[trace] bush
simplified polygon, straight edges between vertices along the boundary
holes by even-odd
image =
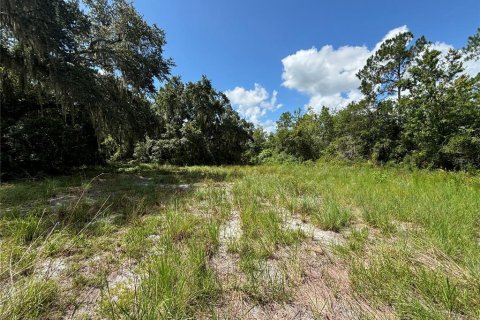
[[[191,153],[194,150],[193,145],[188,139],[184,138],[160,139],[157,140],[147,137],[145,141],[138,142],[135,147],[134,152],[134,159],[144,163],[167,163],[177,165],[186,165],[197,164],[195,155]]]
[[[442,147],[441,151],[442,155],[445,159],[445,161],[451,165],[456,169],[467,169],[471,167],[480,167],[480,137],[473,135],[473,132],[456,135],[449,139],[448,143]]]
[[[302,161],[292,155],[288,154],[284,152],[279,152],[275,150],[269,149],[265,149],[258,155],[257,159],[257,163],[260,164],[292,164],[299,163]]]
[[[363,148],[360,142],[355,138],[351,136],[342,136],[337,138],[329,145],[327,149],[327,153],[344,160],[352,160],[357,159],[361,157]]]
[[[3,179],[19,175],[36,175],[42,173],[53,174],[63,172],[72,167],[97,163],[101,161],[96,138],[93,128],[87,122],[67,123],[60,115],[53,112],[45,112],[42,117],[35,112],[32,114],[28,114],[10,125],[2,128],[2,148],[1,152],[2,174]]]

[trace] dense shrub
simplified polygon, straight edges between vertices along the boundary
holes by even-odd
[[[215,90],[209,80],[205,76],[199,82],[183,84],[179,77],[173,77],[158,92],[154,106],[159,126],[159,132],[153,137],[147,137],[135,145],[134,157],[137,161],[144,162],[167,163],[179,165],[212,164],[230,164],[239,163],[244,160],[243,153],[248,149],[252,139],[252,125],[239,117],[238,113],[234,111],[225,95]]]
[[[93,128],[87,123],[68,123],[57,114],[50,112],[42,116],[32,113],[26,115],[9,126],[2,127],[1,170],[3,179],[19,175],[35,175],[41,172],[51,174],[60,173],[72,167],[83,165],[91,165],[101,161],[98,151],[98,147]]]

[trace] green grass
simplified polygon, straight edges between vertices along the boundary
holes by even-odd
[[[322,229],[335,231],[337,232],[349,225],[352,216],[349,210],[340,206],[336,201],[331,199],[326,199],[321,211],[314,214],[312,218],[314,223],[321,227]]]
[[[206,265],[207,258],[216,244],[218,236],[217,229],[211,221],[203,221],[175,210],[167,212],[163,234],[156,244],[152,244],[153,247],[159,246],[159,252],[151,254],[144,261],[138,271],[141,281],[135,289],[127,288],[121,288],[115,292],[108,290],[106,297],[102,303],[102,312],[105,317],[112,319],[182,319],[191,317],[210,303],[214,301],[220,290],[214,274]]]
[[[403,318],[413,318],[436,319],[452,318],[463,316],[474,318],[478,317],[478,309],[480,293],[478,285],[478,276],[471,274],[453,275],[441,269],[432,269],[415,261],[408,249],[396,248],[386,248],[375,253],[368,261],[368,265],[357,258],[352,261],[352,271],[351,276],[355,289],[368,295],[374,301],[385,302],[394,306],[398,314]],[[444,261],[445,265],[450,262]]]
[[[25,319],[32,320],[41,318],[49,309],[53,307],[58,296],[58,286],[54,281],[48,280],[38,280],[31,277],[27,277],[17,282],[15,286],[11,288],[11,292],[3,292],[0,296],[1,302],[8,298],[9,302],[0,304],[0,319],[6,319],[21,320]]]
[[[36,181],[18,181],[0,185],[0,319],[62,318],[78,302],[81,295],[93,289],[101,290],[100,296],[88,310],[98,316],[114,319],[178,319],[214,316],[225,290],[235,290],[260,306],[294,301],[297,283],[292,280],[302,276],[302,267],[290,268],[288,263],[301,258],[296,249],[311,240],[304,233],[287,226],[290,215],[321,229],[335,232],[346,240],[344,245],[333,248],[331,252],[348,271],[351,294],[368,302],[371,308],[381,310],[388,308],[398,317],[408,319],[480,318],[480,176],[472,174],[437,171],[411,171],[401,168],[319,162],[311,165],[239,167],[180,167],[154,165],[120,166],[81,172],[68,177],[52,177]],[[229,220],[233,211],[239,213],[241,236],[228,244],[228,253],[238,258],[240,283],[224,288],[210,262],[220,247],[220,227]],[[126,266],[137,276],[134,285],[110,285],[112,274]],[[62,261],[67,266],[52,276],[42,276],[41,265],[46,261]],[[184,188],[171,187],[180,184],[189,184]],[[280,258],[278,252],[288,252]]]
[[[247,279],[247,283],[244,284],[243,289],[252,299],[261,303],[288,301],[291,295],[287,276],[284,271],[277,267],[273,269],[265,262],[271,258],[281,246],[291,246],[298,243],[304,238],[304,234],[300,231],[288,229],[284,223],[284,215],[275,204],[275,197],[278,191],[278,185],[270,178],[259,180],[254,176],[250,176],[238,181],[234,188],[234,194],[235,202],[239,209],[242,227],[242,236],[239,240],[238,249],[240,256],[240,266]]]

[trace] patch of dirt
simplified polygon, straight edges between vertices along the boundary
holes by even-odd
[[[300,308],[296,305],[287,303],[276,303],[276,302],[263,305],[253,303],[244,293],[236,291],[237,292],[230,292],[225,298],[228,302],[228,304],[224,304],[221,309],[218,309],[215,316],[219,319],[264,319],[276,319],[280,320],[293,319],[315,319],[313,314],[308,310]]]
[[[98,318],[98,304],[103,295],[108,294],[110,299],[114,300],[118,299],[117,293],[121,290],[134,290],[140,280],[139,275],[133,272],[136,265],[136,261],[125,261],[122,265],[111,272],[106,277],[106,282],[102,288],[94,286],[87,286],[82,289],[76,291],[75,302],[71,305],[69,307],[63,317],[63,319],[94,319]],[[88,276],[94,276],[94,272],[101,268],[99,264],[104,263],[105,257],[100,255],[92,258],[87,266],[78,271]]]
[[[132,270],[133,266],[123,266],[118,270],[117,270],[112,273],[107,277],[108,287],[111,289],[115,289],[121,287],[128,289],[134,289],[137,285],[139,281],[139,276],[135,274]]]
[[[58,311],[63,314],[62,319],[90,319],[95,316],[95,310],[97,303],[100,299],[101,289],[96,287],[87,286],[79,289],[74,285],[74,275],[80,274],[87,278],[93,278],[100,268],[99,265],[104,263],[105,257],[99,255],[81,262],[80,265],[72,270],[72,262],[65,256],[53,258],[48,258],[37,263],[35,267],[35,273],[39,278],[46,279],[52,279],[58,284],[61,294],[61,300],[65,300],[66,308]]]
[[[62,319],[66,320],[69,319],[93,319],[97,318],[97,312],[96,310],[98,302],[101,297],[101,289],[94,287],[90,287],[85,290],[78,292],[76,296],[75,305],[74,305],[67,309],[66,313],[63,315]]]
[[[53,197],[47,200],[48,204],[52,207],[56,207],[69,206],[73,201],[77,201],[79,198],[79,197],[75,195],[65,194],[67,195],[56,196],[58,197]]]
[[[241,225],[239,210],[233,209],[230,218],[225,224],[221,226],[219,233],[219,247],[217,253],[211,258],[211,264],[217,275],[222,285],[228,287],[241,274],[238,264],[239,258],[238,254],[234,254],[228,251],[228,247],[230,244],[236,242],[241,236],[242,232]]]
[[[327,230],[323,230],[318,228],[307,222],[305,222],[301,219],[296,217],[291,217],[287,216],[285,222],[287,227],[294,230],[300,230],[312,238],[313,241],[316,241],[326,245],[335,245],[344,244],[345,240],[343,236],[339,233]]]
[[[354,294],[349,281],[348,270],[345,265],[317,242],[311,242],[305,244],[299,251],[299,258],[303,266],[301,281],[294,289],[294,301],[304,308],[311,311],[315,318],[330,319],[359,319],[367,317],[377,319],[390,319],[394,317],[389,310],[381,310],[375,309],[370,306],[369,302]]]
[[[154,234],[152,234],[148,236],[147,239],[151,241],[151,242],[155,244],[156,243],[160,240],[161,236],[160,238],[160,235]]]
[[[193,185],[187,184],[157,184],[156,186],[160,188],[165,189],[178,190],[185,191],[189,190],[192,186]]]
[[[37,264],[34,273],[38,276],[45,279],[57,279],[67,270],[69,266],[64,257],[58,258],[48,258],[44,260]]]
[[[220,303],[214,310],[217,318],[222,319],[244,319],[249,310],[256,306],[248,299],[246,294],[239,289],[246,280],[244,275],[239,266],[240,257],[238,253],[229,252],[228,248],[230,244],[234,243],[240,239],[242,234],[240,213],[236,207],[233,207],[229,219],[220,227],[219,234],[219,247],[217,251],[210,261],[210,265],[215,272],[222,287],[222,297]],[[231,189],[227,186],[227,196],[233,204],[233,197],[231,193]],[[212,317],[209,315],[207,316],[201,316],[201,318],[207,319]]]
[[[287,302],[273,302],[262,304],[252,301],[242,290],[230,290],[225,293],[221,303],[215,311],[215,316],[220,319],[277,319],[281,320],[288,319],[362,319],[366,318],[375,319],[395,319],[391,309],[385,308],[374,308],[364,299],[354,294],[349,281],[348,270],[344,264],[329,253],[321,243],[310,239],[303,243],[298,247],[280,248],[274,258],[267,261],[268,268],[274,270],[281,268],[283,273],[287,280],[290,297]]]
[[[285,302],[273,302],[261,304],[254,301],[238,286],[228,287],[225,291],[220,304],[215,311],[215,317],[222,319],[334,319],[361,319],[365,318],[380,319],[395,319],[394,313],[387,307],[372,307],[368,301],[356,295],[351,287],[347,266],[332,254],[330,247],[334,245],[345,244],[345,239],[343,235],[335,232],[322,230],[296,217],[292,217],[289,212],[285,212],[285,225],[289,228],[302,231],[311,236],[298,246],[280,247],[271,258],[266,261],[266,275],[276,278],[283,277],[285,281],[290,298]],[[234,212],[230,220],[222,228],[220,239],[221,245],[213,264],[222,284],[228,283],[228,278],[241,279],[242,274],[237,265],[238,257],[226,251],[225,244],[231,239],[240,236],[238,212]]]

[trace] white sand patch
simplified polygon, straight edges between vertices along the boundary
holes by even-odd
[[[305,222],[298,218],[292,217],[286,217],[286,226],[294,230],[300,230],[309,236],[311,236],[314,241],[320,242],[326,245],[337,245],[342,244],[346,241],[341,234],[331,231],[327,230],[323,230],[312,225],[312,224]]]

